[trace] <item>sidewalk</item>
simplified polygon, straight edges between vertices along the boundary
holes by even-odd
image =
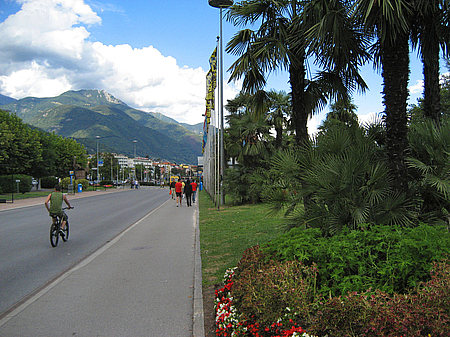
[[[7,315],[0,319],[0,336],[179,336],[204,337],[200,249],[199,241],[198,206],[176,208],[173,199],[168,201],[148,214],[117,237],[95,252],[69,271],[62,275]],[[20,200],[15,206],[22,207],[43,203],[46,198],[35,198],[40,200]],[[105,191],[84,192],[71,198],[92,196]]]
[[[46,201],[46,196],[41,197],[22,199],[15,199],[14,202],[0,203],[0,211],[11,209],[19,208],[38,205],[44,205],[45,199]],[[79,193],[73,194],[68,195],[69,201],[75,199],[92,196],[101,194],[110,193],[114,193],[128,190],[130,189],[124,189],[120,188],[116,189],[112,189],[93,191],[87,191]],[[51,193],[51,190],[48,191]]]

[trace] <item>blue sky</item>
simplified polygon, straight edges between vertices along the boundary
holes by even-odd
[[[44,97],[56,96],[67,90],[92,89],[104,89],[131,106],[147,111],[160,112],[181,122],[193,124],[202,122],[204,110],[205,76],[209,66],[208,59],[216,44],[216,38],[219,33],[219,10],[209,6],[207,0],[135,0],[131,1],[113,0],[0,0],[0,94],[22,99],[27,96]],[[369,120],[372,114],[383,111],[381,95],[381,76],[374,71],[371,64],[362,68],[362,73],[369,86],[367,94],[354,96],[360,119]],[[422,76],[421,64],[412,52],[410,83],[410,102],[414,103],[422,94],[421,84]],[[287,74],[281,73],[269,78],[269,88],[289,91]],[[239,29],[223,20],[224,46]],[[224,88],[225,101],[234,97],[240,88],[239,83],[231,83]],[[311,133],[315,130],[325,115],[324,111],[312,119],[308,126]],[[224,54],[224,69],[228,68],[234,60],[233,56]],[[223,74],[226,81],[229,74]]]

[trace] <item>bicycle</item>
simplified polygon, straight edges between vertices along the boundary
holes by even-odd
[[[53,224],[53,221],[50,228],[50,242],[52,247],[56,247],[58,245],[59,237],[60,235],[62,239],[65,243],[68,239],[69,235],[69,223],[67,219],[66,224],[64,230],[61,230],[61,224],[62,220],[60,216],[55,216],[56,220]],[[75,207],[63,207],[62,210],[74,208]]]

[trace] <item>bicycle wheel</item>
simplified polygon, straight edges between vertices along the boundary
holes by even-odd
[[[67,220],[65,228],[63,231],[64,232],[64,236],[61,236],[62,239],[65,243],[68,239],[69,235],[69,224]]]
[[[53,224],[52,224],[50,228],[50,242],[52,246],[52,247],[56,247],[58,243],[59,235],[59,227],[57,223]]]

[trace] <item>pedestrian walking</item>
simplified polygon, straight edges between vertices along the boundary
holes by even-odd
[[[175,185],[175,189],[176,197],[177,207],[182,206],[182,197],[183,185],[179,178],[178,181]]]
[[[192,206],[192,186],[190,180],[188,179],[185,185],[184,192],[184,193],[186,197],[187,206],[190,207]]]
[[[192,200],[195,204],[196,196],[197,186],[198,186],[195,180],[193,180],[191,184],[192,188]]]
[[[172,199],[175,199],[176,195],[175,197],[175,187],[176,183],[175,179],[173,179],[170,184],[170,192]]]
[[[185,182],[183,178],[181,178],[182,188],[182,198],[184,198],[184,194]]]

